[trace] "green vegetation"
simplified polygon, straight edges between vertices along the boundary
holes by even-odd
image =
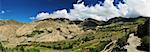
[[[32,37],[39,34],[44,33],[44,31],[40,30],[34,30],[32,33],[27,35],[27,37]]]
[[[0,52],[40,52],[40,50],[36,48],[28,48],[21,46],[22,47],[10,48],[5,47],[7,48],[2,47],[4,48],[0,48]]]
[[[147,46],[149,46],[150,42],[149,43],[150,37],[148,34],[146,37],[145,35],[142,39],[143,44]]]
[[[3,48],[2,44],[1,43],[0,41],[0,52],[2,52]]]
[[[69,40],[69,38],[65,40],[53,42],[30,42],[30,45],[25,45],[21,44],[19,45],[15,48],[6,48],[8,47],[4,48],[0,43],[0,51],[13,52],[13,51],[16,52],[42,52],[40,51],[54,52],[55,50],[59,51],[70,52],[70,51],[75,52],[81,52],[85,51],[94,52],[104,51],[108,49],[113,49],[110,51],[114,52],[118,52],[122,50],[126,50],[122,47],[128,44],[127,41],[128,38],[131,33],[137,34],[138,28],[139,25],[143,25],[145,22],[147,18],[143,18],[131,19],[132,20],[127,19],[123,20],[125,19],[120,17],[118,18],[114,18],[113,20],[109,20],[105,25],[90,27],[88,28],[84,26],[80,25],[83,29],[81,30],[88,31],[89,29],[93,31],[92,33],[87,33],[80,35],[80,34],[75,36],[74,38],[70,38]],[[27,35],[27,37],[33,37],[40,34],[44,33],[46,31],[49,33],[53,32],[52,31],[44,30],[43,30],[35,29],[37,30],[33,30],[32,33]],[[149,36],[145,36],[142,38],[142,42],[145,44],[148,45],[150,44],[149,41],[150,40]],[[86,25],[88,25],[87,23]],[[29,43],[28,41],[27,43]]]

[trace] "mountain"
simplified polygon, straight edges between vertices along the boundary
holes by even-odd
[[[58,18],[52,19],[52,18],[36,21],[29,23],[22,23],[11,20],[1,20],[0,23],[0,51],[4,51],[8,52],[12,51],[17,52],[58,52],[101,52],[99,51],[108,52],[113,52],[128,51],[132,51],[129,49],[131,46],[133,52],[136,51],[149,51],[149,40],[150,26],[150,18],[148,17],[144,17],[140,16],[142,17],[132,18],[128,18],[116,17],[111,19],[107,21],[98,21],[94,19],[90,18],[88,18],[82,21],[77,21],[79,20],[72,21],[68,19],[64,18]],[[131,42],[134,41],[136,42]],[[141,43],[141,47],[140,45]]]

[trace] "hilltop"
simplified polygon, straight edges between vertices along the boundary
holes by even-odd
[[[148,17],[144,17],[140,16],[142,17],[132,18],[128,18],[116,17],[111,19],[107,21],[98,21],[94,19],[90,18],[88,18],[82,21],[77,21],[79,20],[72,21],[68,19],[64,18],[56,18],[52,19],[52,18],[40,20],[29,23],[22,23],[11,20],[1,20],[0,23],[0,40],[1,44],[0,47],[0,51],[13,51],[18,52],[22,51],[26,52],[30,51],[37,52],[66,52],[64,51],[80,52],[84,51],[87,52],[97,52],[101,51],[106,52],[125,51],[129,51],[125,49],[127,48],[123,48],[127,45],[133,45],[129,42],[127,41],[131,39],[129,39],[132,34],[132,37],[136,36],[137,37],[136,39],[140,38],[139,41],[142,42],[140,47],[140,45],[134,46],[137,47],[139,51],[140,50],[149,51],[149,40],[150,26],[150,18]]]

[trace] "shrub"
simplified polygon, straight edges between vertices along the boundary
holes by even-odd
[[[41,30],[34,30],[32,33],[27,35],[27,37],[31,37],[35,35],[37,35],[45,32]]]
[[[149,39],[150,36],[148,34],[146,37],[145,35],[142,39],[142,43],[147,46],[149,46],[150,44],[150,40],[149,42],[150,38]]]

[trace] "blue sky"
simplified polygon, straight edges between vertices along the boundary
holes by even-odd
[[[29,18],[32,17],[33,17],[37,15],[38,13],[43,12],[47,12],[51,13],[57,10],[66,9],[69,11],[69,9],[72,9],[73,7],[73,5],[72,4],[77,2],[77,0],[0,0],[0,19],[8,20],[13,19],[11,20],[16,20],[20,22],[29,22],[33,21]],[[82,0],[86,3],[84,4],[90,6],[92,5],[96,5],[94,4],[98,3],[99,0]],[[113,3],[118,3],[118,2],[117,0]],[[104,0],[100,0],[103,1],[104,3]]]

